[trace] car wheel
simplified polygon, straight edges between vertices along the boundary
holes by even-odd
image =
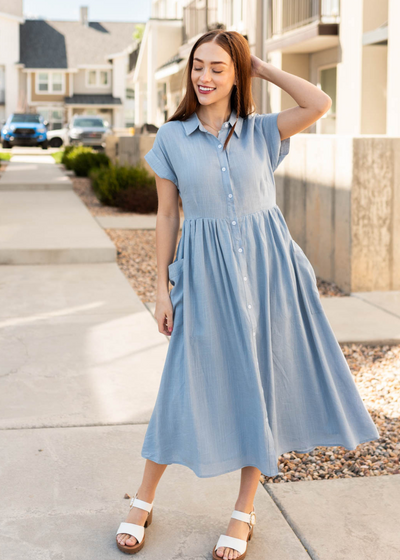
[[[63,142],[61,138],[55,137],[48,141],[50,147],[57,148],[61,147],[63,144]]]
[[[9,141],[4,140],[3,139],[2,144],[3,149],[10,149],[11,147],[11,145]]]

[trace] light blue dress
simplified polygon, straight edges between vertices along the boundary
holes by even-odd
[[[380,435],[361,398],[350,370],[321,305],[313,267],[301,248],[292,238],[276,200],[274,172],[289,151],[290,138],[281,141],[277,123],[278,113],[256,114],[239,119],[225,152],[223,144],[237,117],[233,109],[229,121],[224,124],[217,138],[204,127],[195,113],[185,121],[169,121],[159,128],[153,147],[144,157],[156,174],[175,183],[182,199],[184,219],[175,259],[169,266],[174,324],[155,405],[145,436],[141,456],[161,464],[179,463],[188,467],[199,477],[217,476],[247,466],[254,466],[267,476],[278,475],[278,457],[288,451],[309,452],[317,446],[342,446],[351,450],[361,443],[378,439]]]

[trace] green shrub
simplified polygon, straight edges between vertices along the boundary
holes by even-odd
[[[134,166],[111,166],[91,170],[90,175],[92,182],[92,187],[99,200],[105,205],[116,206],[132,212],[145,213],[157,212],[158,202],[157,192],[155,180],[142,165]]]
[[[97,152],[81,152],[75,155],[72,152],[72,168],[77,176],[83,177],[87,177],[91,169],[94,168],[108,167],[110,165],[110,161],[107,155],[103,153]]]
[[[65,146],[61,160],[61,163],[64,164],[67,169],[71,169],[69,165],[69,154],[74,150],[74,146]]]
[[[110,165],[110,160],[107,155],[102,152],[98,152],[89,147],[80,146],[76,147],[67,146],[63,156],[62,162],[66,167],[66,168],[74,171],[77,176],[83,177],[87,177],[91,168],[98,168]]]

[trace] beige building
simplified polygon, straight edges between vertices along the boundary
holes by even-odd
[[[199,36],[208,29],[222,27],[242,33],[248,40],[252,53],[281,69],[302,77],[321,88],[331,97],[333,102],[329,112],[306,132],[329,134],[400,134],[400,112],[398,74],[399,33],[394,32],[400,26],[400,2],[396,0],[352,0],[348,2],[337,0],[193,0],[153,0],[151,17],[147,23],[135,70],[132,76],[132,86],[135,90],[137,124],[148,122],[159,126],[174,112],[184,91],[184,71],[191,46]],[[254,80],[254,95],[259,112],[279,111],[294,106],[294,100],[279,88],[262,80]],[[393,29],[391,42],[388,46],[389,30]]]

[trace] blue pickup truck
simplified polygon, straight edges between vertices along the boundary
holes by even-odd
[[[6,149],[14,146],[40,146],[44,149],[48,149],[47,131],[43,117],[38,114],[30,114],[14,113],[9,116],[1,131],[2,148]]]

